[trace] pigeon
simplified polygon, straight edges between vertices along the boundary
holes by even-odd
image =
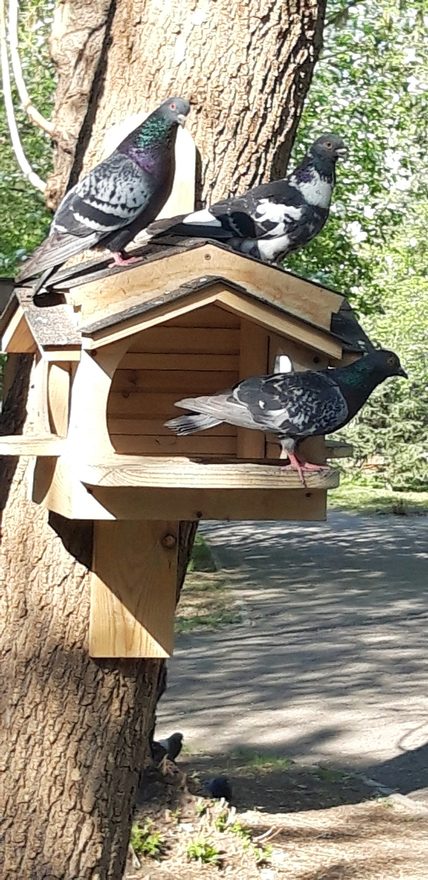
[[[207,208],[174,220],[163,220],[152,224],[146,231],[146,235],[156,242],[164,236],[213,239],[224,243],[236,251],[259,259],[266,262],[281,262],[287,254],[308,244],[322,229],[328,218],[331,199],[335,181],[336,160],[347,155],[347,149],[342,139],[335,134],[324,134],[317,138],[300,164],[287,178],[260,185],[239,196],[222,200]]]
[[[195,414],[176,417],[165,424],[179,436],[214,427],[224,422],[246,428],[272,432],[278,436],[281,444],[281,458],[289,457],[289,467],[298,472],[301,481],[305,486],[304,471],[322,471],[324,467],[306,461],[302,454],[295,451],[299,441],[309,437],[333,433],[348,423],[360,409],[374,389],[388,377],[397,376],[408,378],[396,354],[387,350],[374,350],[348,365],[331,369],[293,373],[280,373],[245,379],[231,389],[209,396],[183,399],[174,404],[179,407],[193,410]]]
[[[229,780],[226,776],[219,776],[204,782],[204,789],[209,796],[213,798],[220,799],[224,798],[230,805],[232,798],[232,789]]]
[[[159,746],[165,750],[165,754],[171,761],[175,761],[182,749],[183,741],[183,733],[176,732],[166,739],[157,741],[153,741],[153,746]]]
[[[22,267],[17,280],[23,282],[43,273],[34,286],[33,295],[46,286],[48,280],[71,256],[100,245],[114,252],[114,262],[120,265],[135,260],[126,254],[125,247],[137,234],[155,219],[170,195],[175,174],[175,143],[178,125],[184,125],[190,106],[189,101],[173,96],[163,103],[123,140],[109,157],[99,164],[67,193],[55,213],[49,235]]]

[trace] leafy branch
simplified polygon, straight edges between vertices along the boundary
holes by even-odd
[[[12,95],[12,91],[9,66],[6,23],[5,0],[0,0],[0,46],[1,64],[3,88],[5,111],[12,144],[16,159],[24,175],[34,187],[43,192],[47,185],[33,169],[25,154],[21,141],[16,120],[15,112]]]

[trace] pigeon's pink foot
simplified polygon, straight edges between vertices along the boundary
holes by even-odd
[[[280,457],[287,457],[290,463],[287,467],[297,472],[302,484],[306,489],[305,472],[313,472],[322,473],[327,469],[327,465],[323,465],[311,463],[293,453],[284,451],[284,456],[282,453]]]
[[[123,266],[130,265],[134,263],[138,262],[142,259],[139,257],[128,256],[125,251],[121,251],[113,253],[113,265]]]

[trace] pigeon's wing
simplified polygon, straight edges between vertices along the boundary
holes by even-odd
[[[348,406],[345,398],[337,384],[326,372],[307,371],[293,374],[279,374],[245,380],[235,387],[232,393],[237,402],[246,408],[251,414],[253,422],[263,430],[291,436],[305,436],[329,433],[341,426],[348,416]]]
[[[64,262],[73,256],[101,241],[115,231],[131,223],[145,208],[151,196],[150,180],[149,175],[142,170],[130,159],[116,151],[106,160],[97,166],[68,192],[62,201],[55,215],[49,236],[40,246],[23,266],[17,280],[26,280]]]
[[[170,236],[203,237],[224,241],[232,239],[258,239],[264,236],[274,236],[286,232],[290,223],[293,224],[301,218],[305,206],[302,197],[297,189],[283,179],[258,186],[239,196],[222,200],[208,208],[197,211],[189,215],[158,221],[150,226],[147,231],[150,236],[166,235]]]

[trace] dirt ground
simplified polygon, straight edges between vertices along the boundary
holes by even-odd
[[[242,754],[223,758],[207,756],[180,760],[178,767],[168,761],[161,769],[147,769],[134,821],[144,832],[149,848],[154,845],[152,856],[141,854],[129,859],[126,880],[222,880],[320,880],[428,880],[428,813],[397,797],[379,797],[375,790],[358,777],[327,767],[305,767],[284,759]],[[232,805],[208,799],[203,792],[203,781],[218,775],[227,775],[232,788]]]

